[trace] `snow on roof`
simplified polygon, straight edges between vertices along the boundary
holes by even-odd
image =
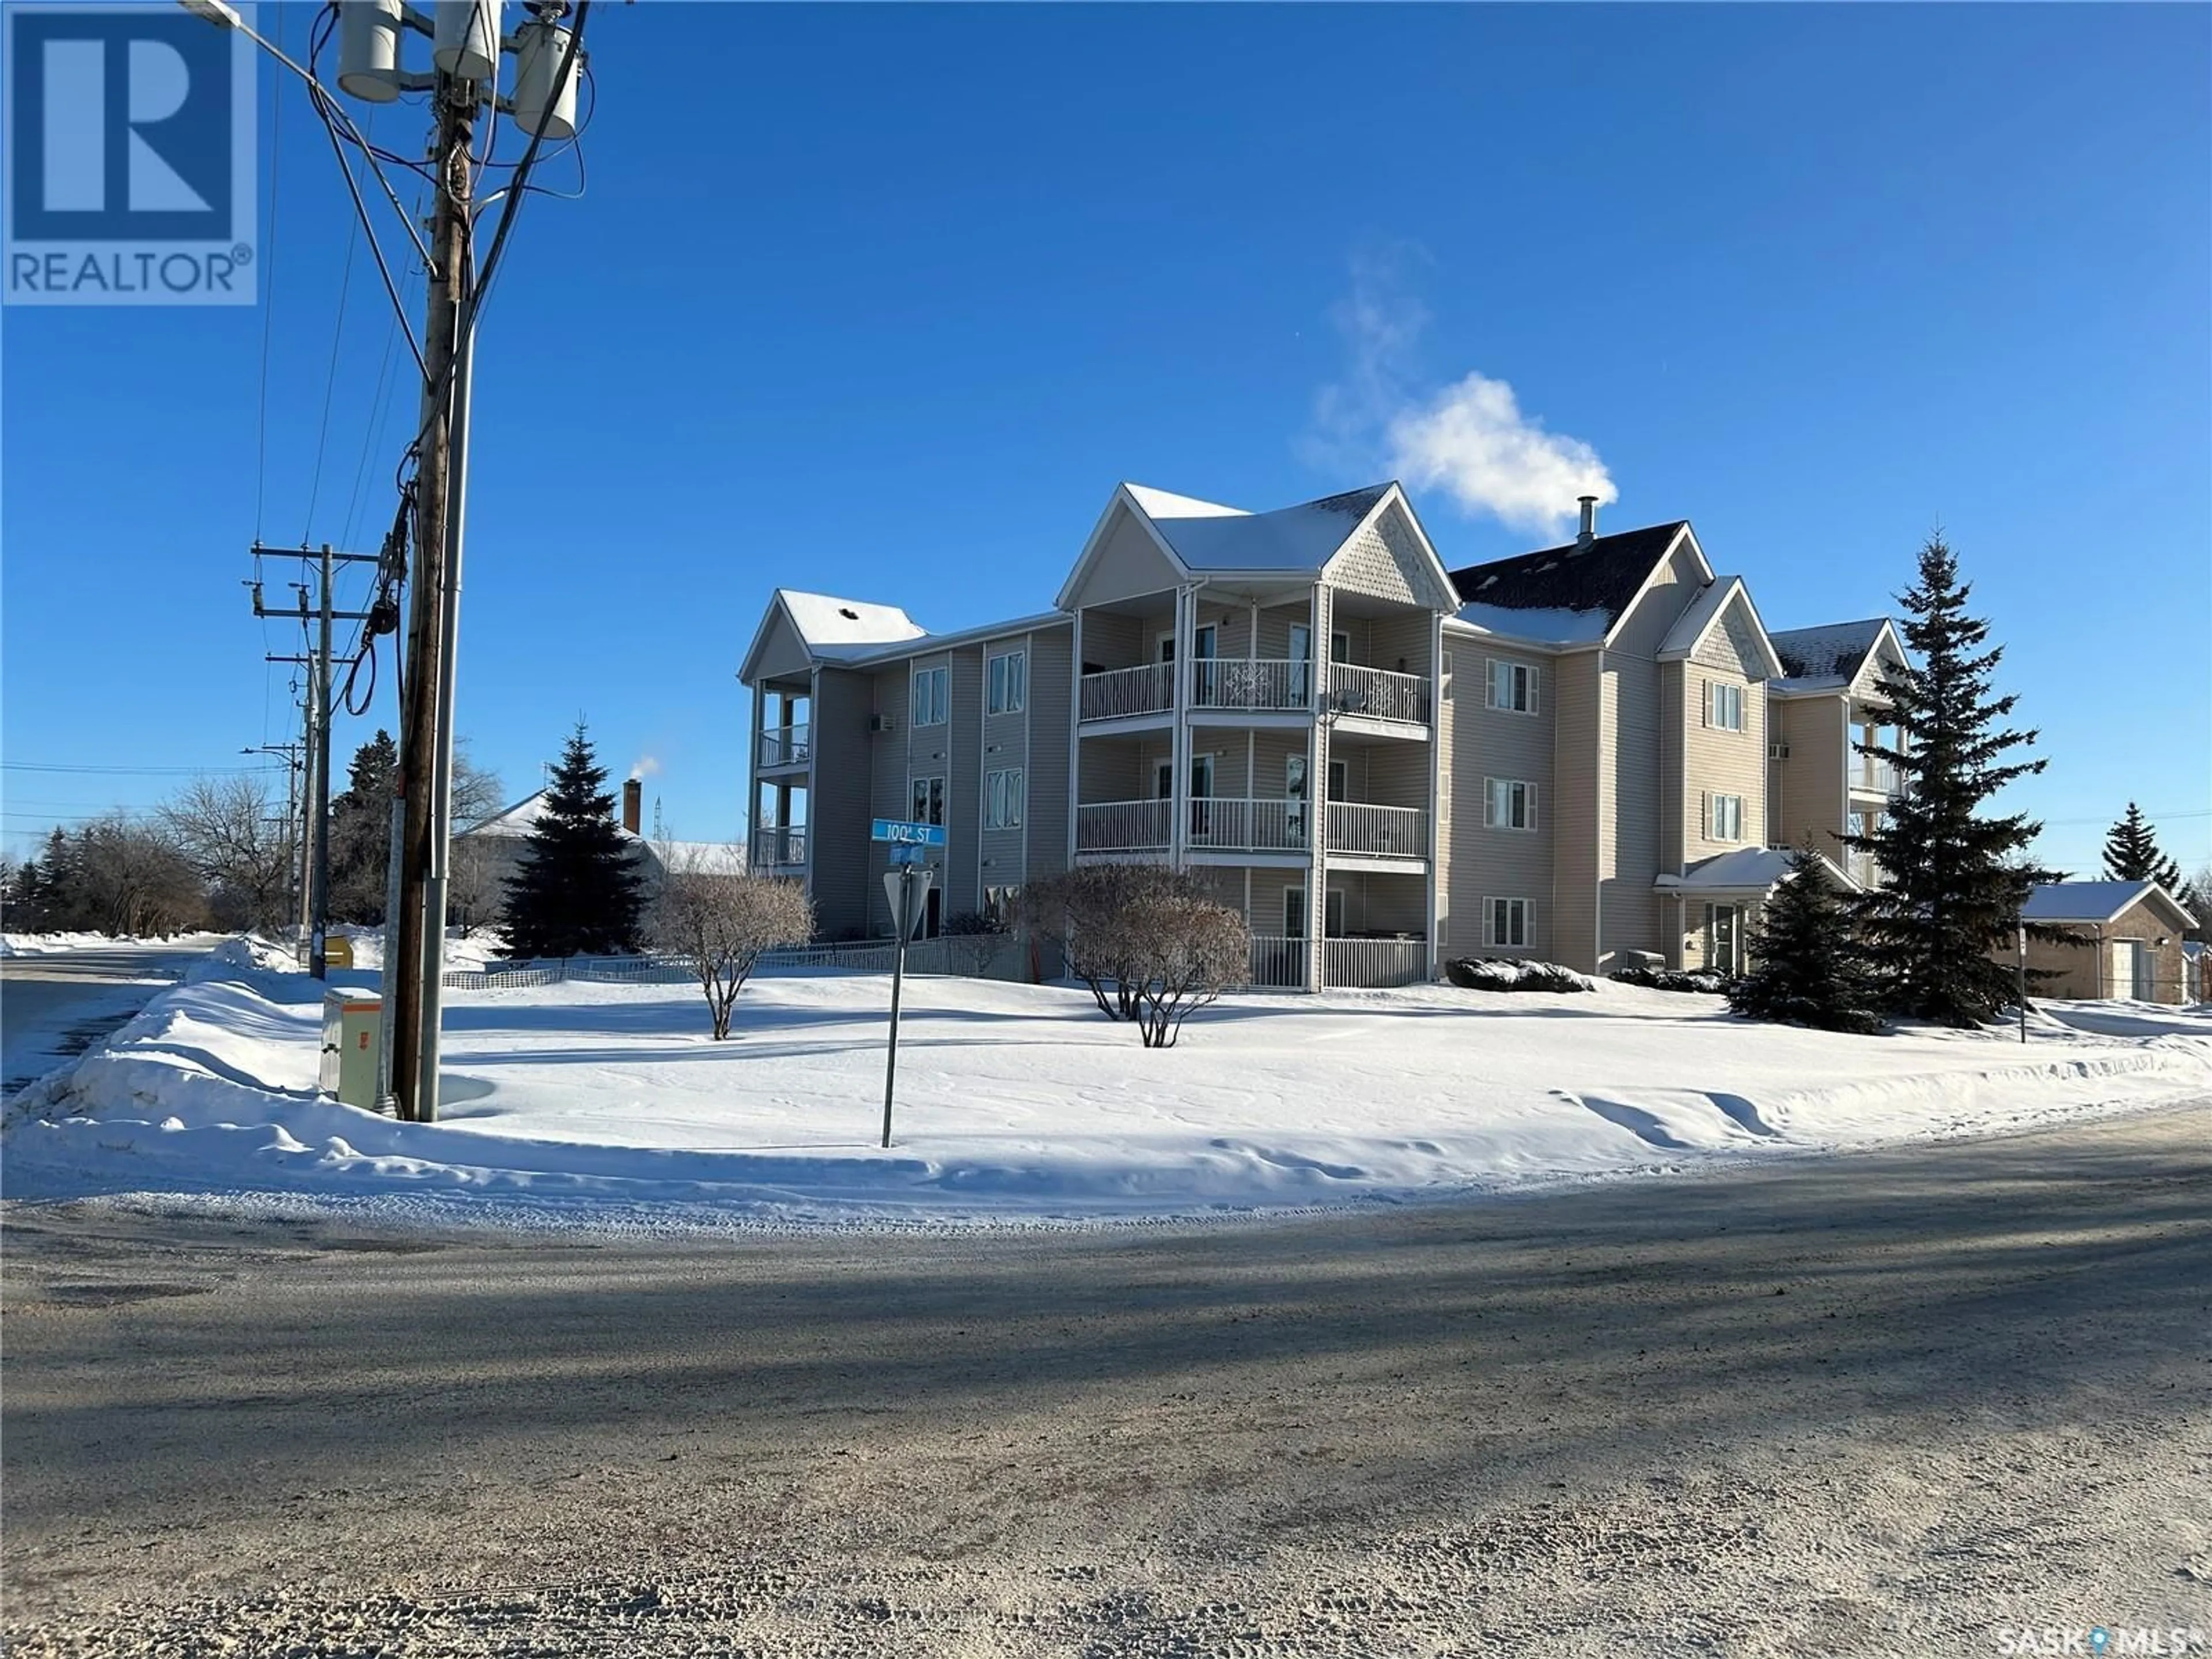
[[[537,821],[544,811],[548,790],[541,789],[485,819],[457,832],[461,835],[520,837],[530,836]]]
[[[1553,645],[1594,644],[1602,640],[1613,623],[1613,614],[1606,610],[1527,609],[1479,603],[1463,605],[1456,614],[1459,621],[1487,634]]]
[[[1856,677],[1887,623],[1887,618],[1876,618],[1774,632],[1769,637],[1790,683],[1833,682],[1844,684]]]
[[[2107,922],[2113,920],[2156,885],[2149,881],[2079,881],[2041,884],[2032,889],[2022,911],[2024,920],[2042,922]]]
[[[1391,487],[1387,483],[1256,514],[1137,485],[1125,485],[1161,538],[1192,571],[1277,571],[1318,574]]]
[[[1516,610],[1604,611],[1611,623],[1631,605],[1654,569],[1688,526],[1685,520],[1595,538],[1589,544],[1571,543],[1452,571],[1450,574],[1460,595],[1470,602]]]
[[[898,607],[858,601],[785,588],[776,592],[807,647],[817,654],[831,654],[843,648],[885,645],[922,636],[925,631]]]
[[[1655,884],[1668,890],[1744,892],[1766,892],[1789,876],[1793,854],[1786,849],[1744,848],[1703,860],[1687,866],[1680,877],[1662,872]],[[1822,860],[1836,885],[1848,889],[1856,885],[1829,860]]]

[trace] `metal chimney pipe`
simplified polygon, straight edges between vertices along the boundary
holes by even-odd
[[[1596,511],[1598,498],[1593,495],[1585,495],[1578,497],[1580,507],[1580,526],[1577,537],[1577,544],[1586,546],[1594,540],[1596,532]]]
[[[641,779],[633,778],[623,782],[622,797],[622,826],[634,836],[640,832],[641,819]]]

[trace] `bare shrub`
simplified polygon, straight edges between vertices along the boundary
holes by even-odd
[[[1072,973],[1088,986],[1099,1006],[1109,1018],[1133,1021],[1146,1048],[1173,1047],[1188,1017],[1249,976],[1249,933],[1241,915],[1217,901],[1200,878],[1153,866],[1103,863],[1081,866],[1032,884],[1023,890],[1023,917],[1040,933],[1060,945]]]
[[[813,931],[812,908],[800,883],[714,866],[699,849],[664,849],[665,872],[648,917],[651,936],[656,947],[688,961],[698,980],[710,1012],[714,1040],[727,1039],[734,1002],[764,952],[807,943]]]
[[[999,918],[980,912],[966,912],[955,915],[943,923],[939,934],[942,946],[951,960],[970,976],[985,977],[1007,939],[1009,930]]]

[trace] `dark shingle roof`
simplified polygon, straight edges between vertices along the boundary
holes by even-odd
[[[1463,604],[1493,605],[1518,610],[1601,611],[1617,621],[1686,524],[1680,520],[1595,538],[1586,546],[1572,543],[1454,571],[1451,577]]]
[[[1847,680],[1856,677],[1879,637],[1886,619],[1872,619],[1771,633],[1770,640],[1790,678],[1807,679],[1840,678]]]

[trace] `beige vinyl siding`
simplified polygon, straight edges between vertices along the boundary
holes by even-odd
[[[1400,932],[1426,936],[1427,884],[1421,876],[1364,872],[1336,872],[1330,876],[1330,887],[1346,892],[1344,925],[1347,932]]]
[[[1683,767],[1682,807],[1683,863],[1687,864],[1741,848],[1766,845],[1767,703],[1759,682],[1759,664],[1735,605],[1721,623],[1709,631],[1686,665],[1683,684]],[[1741,836],[1723,842],[1709,834],[1707,804],[1715,795],[1736,795],[1743,800]],[[1710,725],[1711,687],[1717,684],[1740,687],[1743,702],[1743,728],[1738,732]]]
[[[1789,754],[1772,762],[1770,774],[1775,787],[1769,805],[1771,830],[1775,844],[1802,845],[1809,836],[1815,848],[1839,863],[1844,853],[1837,838],[1847,827],[1846,767],[1853,758],[1848,744],[1847,702],[1840,691],[1832,696],[1771,700],[1768,706],[1770,738],[1786,745]]]
[[[1553,781],[1549,794],[1553,876],[1547,922],[1540,902],[1534,926],[1548,939],[1547,952],[1556,961],[1584,970],[1595,969],[1598,955],[1598,890],[1601,855],[1611,838],[1601,830],[1600,765],[1605,718],[1601,694],[1599,652],[1585,652],[1561,657],[1547,665],[1550,708],[1554,725]],[[1469,883],[1456,876],[1463,890],[1517,896],[1498,884]]]
[[[1071,602],[1077,605],[1091,605],[1174,589],[1183,579],[1176,567],[1163,554],[1149,530],[1124,506],[1115,505],[1114,520]]]
[[[1658,662],[1607,651],[1605,659],[1606,763],[1603,775],[1607,839],[1602,844],[1599,968],[1610,969],[1623,951],[1659,951],[1664,944],[1654,884],[1661,868],[1661,678]]]
[[[824,667],[817,676],[811,714],[811,739],[816,758],[809,803],[810,890],[815,904],[817,932],[824,938],[845,935],[866,930],[872,782],[869,721],[873,699],[872,677],[860,672]]]
[[[1651,584],[1617,624],[1607,653],[1656,660],[1670,630],[1705,586],[1704,578],[1686,538],[1679,542],[1663,568],[1656,574]]]
[[[1078,799],[1085,803],[1102,803],[1148,799],[1153,793],[1152,775],[1146,763],[1148,750],[1158,744],[1144,738],[1118,736],[1083,739],[1080,747],[1081,775]]]
[[[1291,659],[1291,629],[1295,626],[1310,624],[1311,613],[1310,602],[1303,599],[1295,604],[1264,607],[1261,610],[1257,649],[1253,654],[1262,659],[1287,660]],[[1326,648],[1316,654],[1325,659]]]
[[[1438,902],[1444,955],[1470,955],[1486,952],[1481,903],[1487,896],[1522,896],[1529,901],[1530,942],[1524,953],[1540,957],[1553,951],[1554,840],[1562,805],[1554,791],[1555,748],[1564,743],[1555,724],[1558,673],[1592,659],[1552,659],[1516,655],[1510,659],[1536,667],[1536,713],[1530,714],[1488,708],[1489,661],[1504,654],[1490,641],[1447,636],[1443,647],[1453,667],[1437,736],[1444,746],[1440,770]],[[1485,821],[1484,777],[1511,777],[1537,786],[1537,830],[1533,832],[1491,829]],[[1586,779],[1595,777],[1595,762],[1586,746]]]
[[[1429,657],[1434,632],[1433,617],[1425,611],[1408,611],[1374,618],[1368,628],[1367,655],[1360,659],[1376,668],[1421,676],[1430,674]]]
[[[1368,745],[1363,751],[1365,761],[1364,775],[1352,799],[1377,805],[1408,807],[1427,807],[1431,780],[1431,756],[1425,742],[1395,741]]]
[[[1068,772],[1072,627],[1061,626],[1036,631],[1030,636],[1028,741],[1028,824],[1024,861],[1024,880],[1034,880],[1066,867],[1068,854],[1070,791]]]

